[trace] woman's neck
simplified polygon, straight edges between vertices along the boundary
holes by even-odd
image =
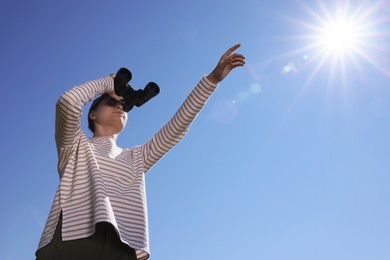
[[[119,134],[111,134],[99,133],[95,132],[93,136],[93,138],[106,137],[112,139],[116,142],[117,138]]]
[[[115,133],[117,132],[112,129],[102,128],[98,126],[96,128],[95,126],[95,131],[93,137],[108,137],[116,141],[119,134],[120,133]]]

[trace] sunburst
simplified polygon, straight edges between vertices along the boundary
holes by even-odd
[[[352,22],[348,21],[344,19],[339,19],[326,25],[323,29],[323,31],[320,36],[320,42],[323,46],[324,49],[328,52],[336,53],[337,55],[342,54],[350,50],[355,50],[359,45],[360,36],[358,30],[358,26]]]
[[[302,53],[302,55],[310,55],[311,73],[307,81],[308,83],[326,68],[329,69],[329,81],[333,80],[336,76],[342,79],[343,83],[347,83],[347,73],[353,66],[359,73],[363,72],[366,63],[373,66],[388,76],[390,76],[390,68],[383,61],[383,57],[389,55],[389,51],[386,45],[389,40],[389,17],[390,3],[387,1],[345,1],[335,1],[332,6],[319,2],[319,6],[318,10],[311,7],[306,4],[302,3],[303,8],[309,15],[307,20],[295,19],[291,20],[304,28],[305,33],[297,37],[305,41],[305,45],[296,50],[292,50],[288,53]],[[290,63],[285,70],[288,71],[292,67]]]

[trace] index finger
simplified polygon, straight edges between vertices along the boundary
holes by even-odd
[[[237,44],[233,46],[228,49],[225,54],[228,55],[232,54],[234,51],[240,47],[241,47],[241,44]]]
[[[107,93],[111,96],[109,97],[111,97],[118,101],[125,99],[121,96],[119,96],[114,92],[116,91],[112,91],[112,92]]]

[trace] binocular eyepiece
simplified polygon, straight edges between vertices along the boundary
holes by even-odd
[[[134,90],[128,83],[132,78],[132,74],[128,69],[124,68],[120,68],[116,74],[114,81],[114,88],[116,95],[123,97],[124,105],[123,110],[128,113],[134,106],[139,107],[141,106],[154,97],[160,92],[159,86],[154,82],[150,82],[146,85],[144,89]]]

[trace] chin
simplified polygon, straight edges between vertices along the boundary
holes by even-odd
[[[117,134],[120,134],[122,131],[123,133],[123,131],[125,128],[125,126],[124,126],[120,128]]]

